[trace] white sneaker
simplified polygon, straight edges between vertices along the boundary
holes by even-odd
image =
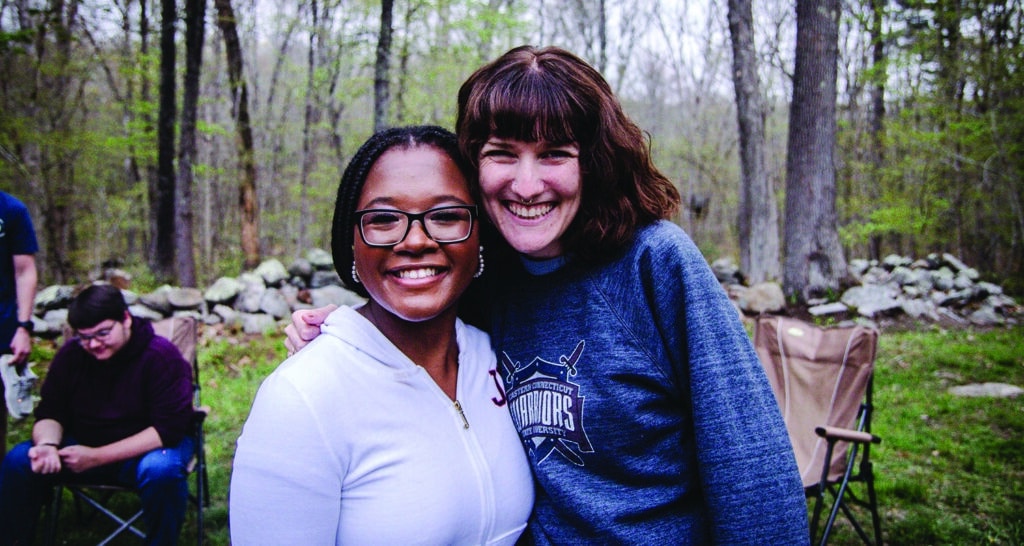
[[[5,400],[9,414],[15,419],[21,419],[31,414],[34,407],[34,400],[32,394],[32,390],[37,381],[38,377],[31,369],[31,363],[27,363],[19,375],[16,366],[12,365],[13,354],[0,355],[0,372],[5,390]]]

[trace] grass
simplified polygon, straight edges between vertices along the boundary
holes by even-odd
[[[876,418],[873,429],[884,441],[872,455],[877,460],[878,489],[884,513],[883,528],[888,541],[893,544],[1024,544],[1024,417],[1024,397],[1009,399],[956,397],[947,392],[950,386],[972,383],[997,382],[1024,385],[1024,326],[983,332],[942,330],[882,335],[875,384]]]
[[[884,538],[888,544],[1024,544],[1024,403],[1024,399],[960,398],[947,393],[950,386],[993,381],[1024,386],[1024,326],[984,331],[935,329],[913,332],[886,332],[882,335],[875,382],[875,409],[873,431],[884,439],[873,451]],[[212,504],[206,512],[205,535],[209,545],[229,544],[226,499],[234,444],[260,381],[285,357],[281,334],[251,337],[207,330],[201,343],[200,358],[204,402],[214,409],[206,425],[207,448]],[[63,544],[80,544],[86,536],[99,536],[100,519],[85,527],[85,531],[73,530],[76,520],[74,510],[65,509],[61,521]],[[832,544],[858,544],[858,539],[841,518]],[[29,436],[29,422],[12,423],[7,440],[9,446]],[[53,353],[52,343],[36,343],[35,362],[48,362]],[[194,521],[190,515],[181,543],[189,543],[194,535]],[[137,540],[124,540],[120,544],[138,544]]]

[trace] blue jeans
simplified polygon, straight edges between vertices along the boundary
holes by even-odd
[[[14,447],[6,456],[0,466],[0,546],[30,545],[43,502],[49,497],[52,486],[58,483],[104,483],[121,485],[134,488],[139,492],[147,536],[147,545],[176,545],[185,516],[188,496],[187,465],[194,452],[194,443],[192,437],[187,437],[176,446],[156,449],[138,457],[75,474],[66,469],[57,474],[43,475],[32,472],[28,452],[32,442],[24,442]]]

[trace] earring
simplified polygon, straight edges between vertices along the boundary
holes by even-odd
[[[352,266],[351,275],[353,280],[356,284],[360,284],[362,282],[361,281],[357,273],[356,266],[354,262],[353,262]]]
[[[478,269],[473,276],[475,278],[479,278],[483,274],[485,267],[484,255],[483,254],[484,248],[482,244],[479,248],[479,264]]]

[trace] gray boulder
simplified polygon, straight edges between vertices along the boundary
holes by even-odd
[[[280,319],[290,315],[291,309],[287,300],[280,290],[273,288],[268,288],[263,294],[259,306],[260,311],[272,316],[276,319]]]
[[[65,308],[47,310],[41,317],[41,324],[34,319],[33,320],[35,327],[35,334],[46,337],[55,337],[63,334],[63,329],[66,323],[68,312],[69,311]]]
[[[242,283],[231,277],[220,277],[211,285],[206,290],[203,295],[204,299],[212,304],[228,304],[236,298],[243,288]]]
[[[778,283],[770,282],[765,282],[754,285],[742,293],[736,303],[741,310],[745,312],[754,314],[769,313],[776,313],[784,310],[786,305],[785,298],[781,287]]]
[[[836,315],[848,312],[849,308],[843,302],[832,302],[818,305],[808,308],[808,312],[813,316],[827,316]]]
[[[292,277],[307,278],[313,274],[313,267],[309,260],[303,258],[295,259],[288,268],[288,272]]]
[[[932,301],[925,299],[901,299],[901,307],[904,313],[913,318],[919,318],[923,317],[935,321],[939,321],[939,316],[936,305]]]
[[[970,313],[967,318],[969,322],[977,326],[993,326],[1005,323],[1004,317],[996,311],[996,309],[990,306],[982,306],[982,307]]]
[[[163,319],[166,315],[146,305],[140,304],[129,306],[129,312],[134,316],[154,321]]]
[[[955,276],[952,270],[944,266],[932,271],[931,272],[932,283],[936,290],[943,291],[954,289],[954,280]]]
[[[254,274],[259,275],[263,280],[266,286],[277,287],[289,277],[288,272],[282,263],[276,259],[269,259],[264,261],[254,270]]]
[[[862,316],[872,318],[901,308],[901,302],[898,298],[898,290],[888,285],[863,285],[850,288],[841,296],[841,302],[854,309]]]
[[[305,257],[312,266],[314,270],[334,270],[333,258],[331,254],[324,250],[320,249],[312,249],[307,252]]]
[[[173,310],[172,306],[169,300],[169,293],[174,289],[168,285],[163,285],[152,292],[148,294],[141,295],[139,298],[139,304],[157,312],[163,316],[170,315]]]
[[[742,284],[742,276],[738,267],[730,258],[721,258],[714,261],[710,266],[716,278],[720,283],[727,284]]]
[[[173,288],[167,292],[167,300],[173,310],[196,310],[201,308],[204,302],[203,295],[201,291],[195,288]]]
[[[38,291],[34,300],[35,313],[39,314],[52,309],[63,308],[67,306],[73,298],[74,291],[74,287],[66,285],[52,285]]]
[[[315,289],[330,286],[341,286],[342,283],[339,274],[333,270],[318,270],[313,273],[310,282],[310,288]]]
[[[240,323],[240,315],[236,310],[229,306],[222,304],[218,304],[214,306],[210,315],[217,316],[227,325],[234,325]]]
[[[336,285],[331,285],[309,290],[313,307],[322,307],[329,304],[334,304],[339,306],[352,305],[358,305],[366,300],[355,293]]]
[[[239,315],[241,322],[243,332],[247,334],[264,334],[277,329],[277,324],[274,318],[269,315],[261,313],[242,313]]]
[[[267,289],[263,280],[260,276],[250,273],[243,273],[238,279],[242,286],[241,290],[236,298],[234,307],[239,311],[243,313],[256,313],[260,312],[260,306],[263,295]]]
[[[969,397],[984,397],[1011,398],[1024,394],[1024,389],[1010,384],[991,382],[988,383],[972,384],[953,387],[949,389],[950,393],[956,396]]]

